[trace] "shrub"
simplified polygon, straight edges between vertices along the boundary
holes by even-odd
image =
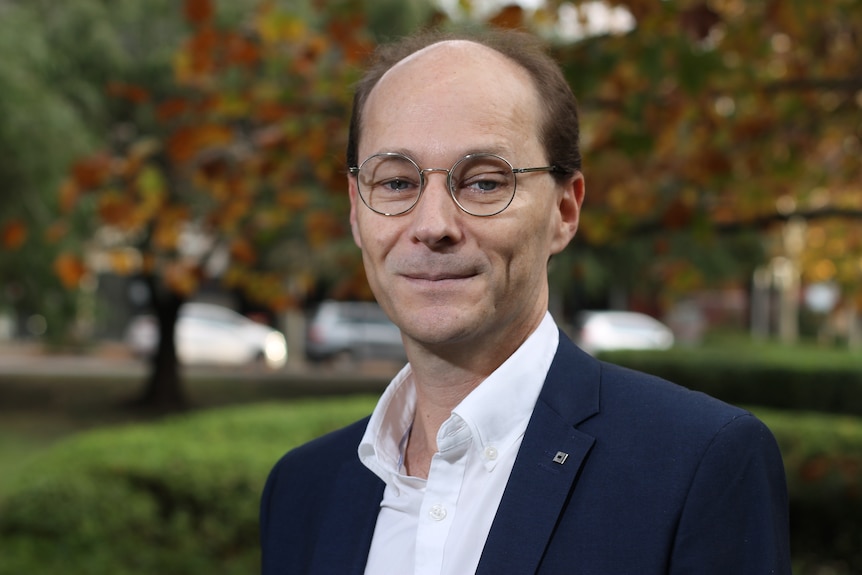
[[[862,419],[853,417],[827,416],[820,414],[754,408],[755,412],[772,430],[780,446],[785,465],[790,501],[791,533],[791,546],[798,575],[805,573],[862,573]]]
[[[289,404],[268,404],[215,410],[176,418],[158,424],[138,425],[88,432],[56,445],[25,468],[0,505],[0,574],[49,573],[100,575],[139,575],[247,574],[259,571],[258,536],[258,503],[264,480],[273,463],[285,450],[370,413],[375,399],[364,397],[338,401],[308,401]]]
[[[785,348],[761,347],[753,343],[750,347],[678,348],[665,352],[623,351],[602,354],[601,358],[623,366],[653,374],[692,389],[699,390],[732,404],[758,405],[784,409],[805,410],[842,414],[862,415],[862,362],[851,353],[807,348]]]

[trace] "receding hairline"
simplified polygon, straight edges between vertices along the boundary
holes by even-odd
[[[469,58],[475,61],[481,59],[489,63],[488,57],[511,70],[514,76],[518,76],[525,86],[529,86],[529,95],[530,105],[534,107],[538,118],[542,117],[540,90],[535,80],[530,73],[521,63],[495,48],[474,40],[455,38],[453,39],[443,39],[432,43],[407,55],[390,66],[386,71],[381,74],[367,92],[363,100],[361,114],[363,118],[369,107],[375,99],[378,89],[384,86],[388,78],[399,73],[405,66],[409,66],[424,58],[445,58],[445,51],[461,52],[462,58],[452,63],[453,69],[457,68],[458,64],[464,62],[466,57],[463,52],[468,49]]]
[[[379,78],[375,84],[375,88],[388,75],[394,70],[406,65],[419,58],[441,50],[463,49],[470,48],[480,53],[483,52],[487,54],[492,55],[501,61],[506,62],[526,72],[519,63],[498,50],[494,48],[473,40],[465,39],[456,38],[452,39],[443,39],[432,43],[409,54],[389,67]]]

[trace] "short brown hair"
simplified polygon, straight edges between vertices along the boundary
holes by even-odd
[[[358,144],[362,127],[363,108],[370,93],[385,73],[401,60],[422,49],[442,41],[453,40],[468,40],[495,50],[522,67],[528,72],[544,107],[542,124],[539,128],[539,136],[549,163],[557,168],[554,173],[555,177],[565,179],[572,174],[581,170],[581,159],[579,141],[579,121],[576,100],[559,66],[547,53],[544,46],[538,38],[528,33],[508,30],[485,30],[478,32],[461,33],[455,32],[427,31],[404,38],[394,43],[379,46],[374,52],[369,68],[357,84],[353,101],[353,110],[350,122],[346,158],[348,167],[358,166]]]

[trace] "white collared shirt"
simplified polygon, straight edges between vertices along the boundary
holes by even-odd
[[[548,312],[540,325],[514,353],[459,404],[437,432],[438,452],[433,456],[427,480],[406,475],[403,462],[406,443],[415,412],[416,395],[409,364],[394,378],[379,400],[358,449],[360,461],[386,483],[385,489],[365,571],[366,575],[464,575],[475,571],[532,412],[558,345],[558,328]]]

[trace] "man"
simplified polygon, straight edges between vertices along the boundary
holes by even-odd
[[[559,574],[789,574],[786,491],[780,454],[769,431],[751,414],[661,380],[600,362],[575,347],[558,329],[548,311],[547,261],[574,237],[584,196],[575,101],[557,66],[525,34],[499,33],[469,41],[420,36],[383,49],[356,91],[348,152],[350,221],[376,299],[401,330],[409,363],[388,386],[371,417],[289,452],[273,469],[263,495],[261,509],[263,574]]]

